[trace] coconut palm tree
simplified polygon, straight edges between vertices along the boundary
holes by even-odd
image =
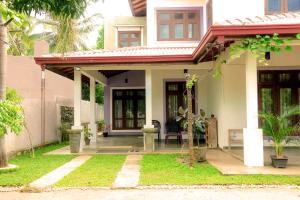
[[[34,25],[43,25],[47,30],[34,36],[45,40],[49,42],[50,46],[50,51],[52,52],[65,54],[66,52],[82,50],[87,50],[88,48],[85,42],[89,33],[95,28],[95,20],[100,18],[101,14],[98,13],[86,18],[82,18],[78,19],[67,16],[51,16],[47,19],[36,19]]]

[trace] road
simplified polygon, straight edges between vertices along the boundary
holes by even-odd
[[[174,199],[178,200],[182,199],[187,200],[227,200],[270,200],[300,200],[300,189],[278,188],[260,188],[256,189],[246,188],[236,188],[232,189],[215,187],[217,188],[197,189],[143,189],[120,190],[98,189],[79,189],[57,190],[49,192],[37,193],[4,192],[0,193],[0,200],[92,200],[96,199],[105,200],[152,200],[156,199],[163,200],[169,200]]]

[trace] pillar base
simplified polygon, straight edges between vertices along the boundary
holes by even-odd
[[[264,166],[264,158],[263,139],[263,134],[262,129],[244,128],[243,131],[244,154],[244,163],[246,166],[253,167],[260,167]]]
[[[80,138],[81,136],[80,143],[79,152],[82,152],[85,141],[84,143],[84,135],[82,131],[83,130],[83,126],[72,126],[71,129],[74,130],[80,130],[81,131],[81,135]]]
[[[154,138],[156,133],[157,135],[158,129],[154,128],[145,128],[143,129],[144,143],[144,151],[149,152],[154,152],[155,150],[155,141]]]

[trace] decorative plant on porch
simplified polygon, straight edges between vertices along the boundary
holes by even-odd
[[[275,152],[275,156],[271,156],[272,162],[273,167],[284,168],[286,167],[288,158],[284,155],[284,144],[287,144],[289,141],[288,135],[289,136],[296,132],[300,131],[300,127],[299,124],[293,125],[291,125],[291,118],[296,115],[300,115],[300,105],[296,106],[287,107],[282,114],[278,115],[276,115],[272,113],[262,113],[261,112],[260,117],[262,120],[263,126],[262,126],[264,134],[265,134],[271,137],[274,144],[273,144]]]

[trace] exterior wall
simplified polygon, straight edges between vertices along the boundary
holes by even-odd
[[[147,0],[147,33],[148,31],[147,45],[151,47],[160,46],[165,46],[169,47],[176,46],[185,46],[183,47],[190,46],[197,46],[199,42],[195,42],[167,41],[157,41],[157,34],[156,19],[156,9],[161,8],[170,8],[168,9],[184,7],[186,8],[189,7],[201,7],[202,9],[202,16],[205,16],[204,10],[205,4],[205,0],[196,0],[198,1],[192,0]],[[202,18],[202,24],[206,24],[204,18]],[[203,33],[200,33],[203,35],[204,31]]]
[[[112,102],[111,90],[114,88],[144,88],[145,86],[145,72],[140,70],[136,70],[138,71],[129,71],[112,77],[108,79],[108,83],[105,87],[104,94],[104,117],[106,124],[112,124],[112,106],[111,102]],[[111,132],[116,132],[119,134],[130,134],[133,132],[137,132],[141,133],[141,131],[140,130],[136,131],[116,131],[112,130]],[[124,81],[126,77],[128,79],[128,83],[123,82]]]
[[[212,5],[213,3],[213,23],[220,22],[227,20],[229,20],[239,18],[243,18],[259,16],[263,16],[264,14],[264,9],[265,5],[264,4],[264,0],[225,0],[227,1],[221,0],[213,0]]]
[[[242,65],[224,65],[222,68],[222,72],[223,74],[220,80],[214,78],[210,76],[208,79],[208,108],[209,114],[214,114],[218,121],[218,143],[221,148],[228,145],[228,129],[241,129],[246,127],[246,104],[245,81],[245,67]]]
[[[118,16],[114,17],[109,17],[105,18],[104,31],[104,39],[105,37],[104,44],[104,48],[107,49],[113,49],[118,47],[118,30],[125,31],[134,30],[141,31],[141,46],[146,46],[147,44],[147,40],[146,17],[142,17],[122,16]]]
[[[32,136],[33,144],[36,146],[41,144],[41,70],[39,66],[35,64],[33,57],[17,56],[8,56],[7,79],[7,86],[16,89],[20,95],[24,98],[23,104],[25,111],[25,117],[28,128]],[[56,118],[56,104],[58,103],[72,105],[73,99],[73,85],[72,81],[63,77],[46,70],[46,118],[45,127],[46,131],[45,136],[46,143],[52,142],[57,140],[56,129],[57,131]],[[24,130],[18,137],[13,134],[9,134],[7,137],[7,145],[9,153],[29,148],[29,144],[28,133]]]

